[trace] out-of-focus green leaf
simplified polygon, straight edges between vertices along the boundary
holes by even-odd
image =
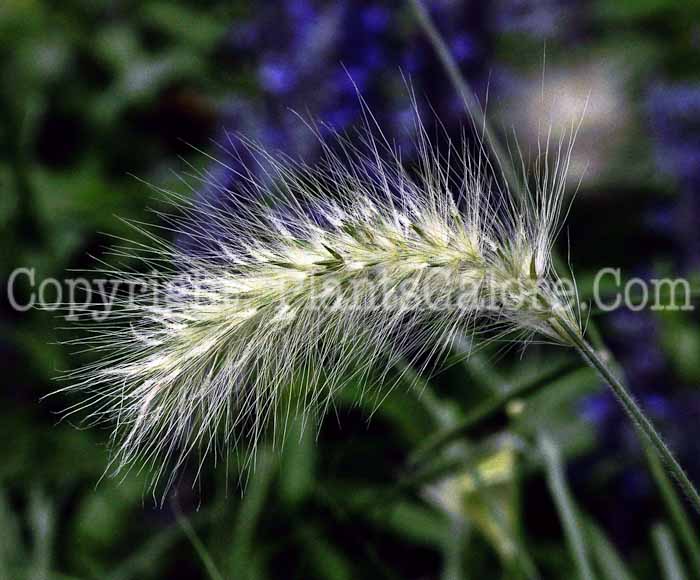
[[[607,580],[634,580],[633,576],[620,556],[612,544],[601,529],[593,522],[589,521],[587,527],[591,547],[596,561],[604,579]]]
[[[583,532],[583,528],[579,521],[576,508],[566,483],[559,448],[551,437],[543,433],[539,437],[539,447],[545,462],[549,487],[559,514],[561,522],[580,580],[595,580]]]
[[[673,0],[598,0],[595,4],[596,10],[600,17],[618,21],[652,16],[656,13],[671,10],[678,7],[678,3]]]
[[[187,44],[197,51],[210,51],[220,39],[227,26],[227,19],[220,17],[215,9],[202,10],[182,4],[159,2],[151,2],[144,5],[142,9],[142,18],[149,23],[170,36],[171,40],[179,45]],[[198,24],[192,27],[193,22]]]
[[[316,428],[312,417],[308,417],[306,421],[302,421],[302,417],[296,416],[290,419],[286,428],[284,448],[282,452],[279,475],[280,498],[289,506],[295,506],[305,499],[311,492],[314,482],[315,475],[314,470],[317,451],[315,437]]]
[[[407,501],[396,501],[386,508],[374,512],[373,518],[376,524],[392,532],[403,539],[426,546],[439,548],[443,544],[447,522],[446,518],[419,504]]]
[[[33,580],[48,580],[52,564],[55,534],[56,520],[55,507],[45,491],[38,486],[34,486],[29,495],[29,503],[28,516],[32,537],[31,576]]]
[[[678,373],[688,382],[694,382],[700,380],[700,358],[697,354],[700,350],[700,329],[687,319],[687,314],[682,311],[663,311],[661,315],[661,340],[664,349]]]
[[[13,511],[6,492],[4,488],[0,488],[0,580],[12,580],[12,570],[21,562],[27,560],[26,550],[21,538],[20,523],[17,516]]]
[[[656,524],[652,531],[652,536],[663,573],[664,580],[686,580],[687,576],[681,559],[678,553],[672,534],[665,524]]]
[[[99,567],[99,559],[95,559],[95,555],[103,554],[109,550],[115,535],[127,534],[134,514],[142,507],[143,482],[139,478],[131,477],[124,480],[120,485],[118,481],[106,479],[90,494],[83,499],[75,516],[73,537],[78,548],[71,558],[80,562],[82,566],[93,570]]]
[[[311,525],[303,525],[299,533],[304,549],[308,555],[309,565],[315,572],[315,577],[332,580],[352,580],[354,577],[351,564],[346,556],[329,541],[323,531]]]
[[[265,509],[274,475],[276,471],[276,459],[269,449],[263,448],[258,450],[254,470],[247,484],[247,492],[241,502],[230,539],[227,545],[228,555],[222,567],[222,572],[225,577],[238,578],[257,578],[262,572],[261,563],[259,559],[261,553],[256,549],[255,534],[259,520]]]

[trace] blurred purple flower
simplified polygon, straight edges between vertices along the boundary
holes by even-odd
[[[262,89],[270,93],[281,95],[288,92],[293,88],[295,79],[293,72],[286,62],[279,60],[269,60],[261,64],[258,70],[258,76]]]
[[[362,22],[367,30],[373,33],[378,33],[384,31],[389,24],[391,16],[387,7],[375,4],[370,6],[362,11]]]
[[[432,48],[412,18],[405,18],[409,10],[404,4],[379,0],[352,2],[344,0],[328,5],[308,0],[290,0],[263,5],[247,22],[236,22],[225,42],[224,50],[243,50],[257,70],[261,99],[253,106],[255,123],[260,126],[274,124],[288,132],[291,127],[280,120],[292,109],[341,131],[361,120],[358,90],[390,139],[406,140],[407,125],[394,122],[407,107],[410,98],[403,87],[402,73],[410,75],[409,80],[418,93],[427,97],[448,129],[459,130],[455,123],[466,120],[461,102],[452,91]],[[432,0],[427,3],[467,77],[478,87],[483,85],[488,32],[486,11],[481,3],[465,0]],[[288,141],[294,149],[286,152],[294,155],[302,151],[312,159],[320,150],[311,144],[315,137],[297,135]],[[279,22],[292,21],[280,31]],[[257,130],[256,134],[264,136],[266,131]],[[239,129],[228,124],[229,129]]]

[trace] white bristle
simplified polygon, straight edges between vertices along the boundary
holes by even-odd
[[[90,409],[93,419],[115,425],[115,465],[121,470],[140,460],[155,466],[155,480],[178,469],[191,454],[200,459],[244,438],[254,444],[279,412],[323,410],[348,379],[363,380],[401,358],[416,362],[445,351],[460,335],[481,333],[492,336],[515,331],[523,341],[535,335],[561,341],[549,322],[555,312],[578,326],[575,298],[559,291],[550,252],[558,228],[570,144],[563,148],[555,165],[540,173],[526,199],[515,198],[500,186],[488,159],[449,144],[441,153],[430,143],[421,124],[417,123],[418,170],[406,168],[393,148],[366,128],[363,149],[353,147],[347,138],[335,135],[320,164],[310,167],[246,143],[267,173],[264,181],[242,174],[234,191],[220,192],[235,202],[218,206],[175,198],[184,217],[172,218],[168,227],[203,248],[200,252],[185,251],[149,234],[153,247],[135,253],[161,273],[151,289],[132,302],[120,302],[103,322],[95,322],[81,344],[105,355],[99,361],[69,375],[70,389],[87,395],[71,412]],[[303,385],[292,404],[292,384]]]

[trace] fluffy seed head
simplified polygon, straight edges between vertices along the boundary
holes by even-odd
[[[416,120],[417,163],[407,166],[369,118],[366,129],[352,138],[335,135],[330,142],[321,141],[323,160],[311,167],[238,139],[259,165],[256,171],[239,170],[234,189],[223,188],[207,173],[192,176],[219,191],[227,203],[192,202],[173,194],[180,214],[166,217],[166,229],[179,235],[175,246],[150,233],[149,247],[123,248],[124,255],[136,255],[159,273],[149,280],[149,291],[122,297],[108,317],[92,325],[81,343],[102,355],[96,362],[68,375],[70,390],[85,393],[71,413],[89,409],[91,418],[114,426],[114,465],[120,470],[138,463],[155,467],[155,480],[171,478],[190,457],[214,456],[243,440],[254,446],[267,428],[279,436],[290,412],[322,411],[348,381],[362,381],[368,386],[384,379],[394,363],[404,359],[421,367],[449,349],[454,340],[467,334],[563,340],[550,321],[558,316],[579,327],[575,296],[563,289],[552,265],[552,245],[559,227],[565,174],[572,144],[560,144],[556,162],[538,164],[534,183],[520,199],[500,184],[498,173],[478,148],[449,142],[441,149],[431,143],[422,124]],[[117,274],[128,287],[143,283],[140,277],[122,272]]]

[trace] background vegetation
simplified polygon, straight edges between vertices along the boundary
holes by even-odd
[[[100,479],[108,463],[107,432],[80,429],[56,416],[71,401],[40,398],[56,388],[53,377],[87,359],[57,342],[71,337],[54,314],[39,311],[15,312],[3,301],[0,340],[3,375],[0,416],[0,579],[133,578],[466,578],[502,574],[504,578],[700,578],[698,535],[651,474],[633,430],[597,378],[562,349],[532,346],[523,353],[496,347],[453,365],[415,390],[396,388],[381,405],[351,405],[352,394],[340,398],[333,413],[319,419],[319,435],[296,424],[281,454],[263,449],[243,496],[236,475],[209,465],[197,485],[186,472],[162,508],[148,494],[142,474]],[[37,279],[91,266],[121,236],[134,234],[117,217],[158,221],[147,209],[162,204],[145,183],[188,191],[173,172],[211,165],[197,149],[222,154],[226,131],[245,131],[273,147],[314,160],[313,145],[285,111],[289,106],[345,129],[357,122],[357,100],[348,73],[393,138],[402,143],[407,98],[400,71],[429,99],[450,132],[465,124],[464,112],[407,5],[395,2],[230,2],[86,1],[5,0],[0,6],[0,275],[5,281],[15,267],[35,267]],[[525,147],[535,144],[539,117],[559,128],[579,116],[588,97],[571,187],[583,179],[559,250],[571,249],[571,260],[585,296],[598,267],[622,267],[625,276],[697,275],[700,262],[700,21],[698,6],[666,0],[501,0],[491,3],[436,0],[427,3],[463,72],[483,100],[489,87],[489,113],[505,134],[513,126]],[[696,312],[619,311],[595,317],[630,385],[696,482],[700,482],[700,328]],[[193,194],[210,200],[213,193],[202,189]]]

